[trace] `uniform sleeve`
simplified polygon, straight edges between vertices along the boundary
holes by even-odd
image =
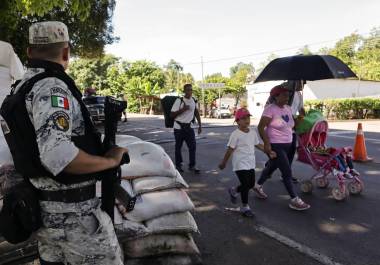
[[[176,100],[173,105],[171,111],[171,112],[175,112],[179,110],[180,106],[180,101],[181,103],[180,99],[176,99]]]
[[[55,78],[46,78],[36,83],[31,93],[33,93],[32,104],[32,121],[35,128],[40,157],[43,166],[54,175],[59,174],[77,155],[79,150],[71,140],[72,128],[72,114],[73,98],[71,93],[64,82]]]
[[[227,144],[227,147],[229,147],[233,149],[235,149],[237,145],[238,141],[238,139],[236,133],[233,132],[231,135]]]
[[[263,110],[262,116],[268,117],[269,118],[273,118],[272,105],[268,105],[270,106],[265,107],[264,112]]]

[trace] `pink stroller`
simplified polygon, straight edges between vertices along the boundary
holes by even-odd
[[[326,120],[319,120],[313,125],[312,129],[305,133],[298,135],[298,139],[299,145],[297,149],[298,157],[298,161],[311,165],[317,172],[312,176],[310,180],[301,181],[301,190],[305,193],[311,193],[313,189],[313,180],[318,188],[327,188],[329,184],[328,176],[333,176],[336,180],[338,185],[332,188],[331,194],[335,200],[341,201],[348,197],[349,194],[360,194],[364,187],[359,174],[353,167],[351,157],[352,148],[350,147],[339,148],[327,147],[326,145],[328,129],[328,124]],[[348,182],[346,187],[346,182]]]

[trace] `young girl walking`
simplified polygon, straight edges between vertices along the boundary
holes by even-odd
[[[254,148],[256,147],[262,151],[264,151],[264,146],[259,143],[259,139],[256,132],[249,128],[250,124],[250,114],[248,110],[244,108],[240,108],[235,114],[235,120],[238,124],[238,128],[232,132],[227,145],[227,150],[222,161],[219,166],[222,171],[225,168],[228,161],[232,154],[232,160],[233,170],[239,179],[240,183],[239,187],[232,187],[228,189],[230,197],[232,203],[236,204],[238,195],[240,192],[242,205],[240,209],[243,216],[249,217],[253,217],[254,215],[248,203],[248,198],[249,190],[253,188],[255,184],[255,152]],[[275,152],[271,152],[270,157],[274,157],[276,156]]]

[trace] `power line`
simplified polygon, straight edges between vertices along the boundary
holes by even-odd
[[[299,45],[291,47],[281,49],[266,51],[249,54],[240,56],[229,57],[225,57],[201,62],[193,62],[182,64],[184,66],[200,64],[214,63],[217,62],[233,60],[251,57],[256,57],[261,55],[272,54],[277,53],[275,52],[280,52],[292,50],[302,48],[306,46],[313,46],[326,43],[335,42],[336,42],[340,40],[348,36],[345,36],[345,37],[326,41],[316,42],[308,44]],[[363,36],[368,35],[372,32],[366,32],[368,33],[360,34],[360,35]],[[371,39],[368,41],[377,41],[377,38],[373,38],[375,39]],[[368,47],[374,47],[375,45],[374,46],[368,45],[365,46]],[[359,35],[359,33],[354,33],[358,35]]]

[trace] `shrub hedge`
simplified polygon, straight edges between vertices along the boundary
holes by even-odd
[[[353,98],[349,99],[336,99],[314,100],[309,100],[305,101],[304,105],[306,110],[311,109],[316,109],[322,112],[326,118],[331,119],[361,119],[376,118],[380,118],[380,98]]]

